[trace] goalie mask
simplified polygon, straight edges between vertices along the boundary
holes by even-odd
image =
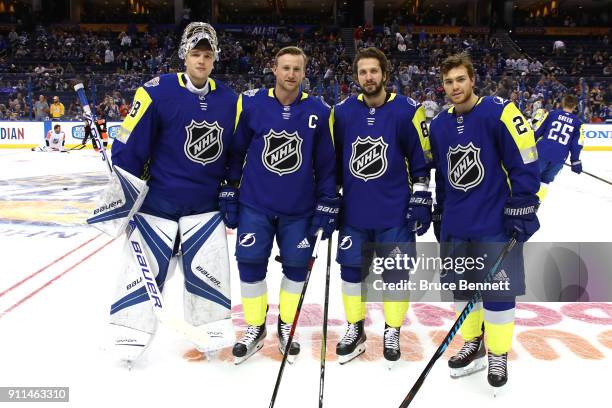
[[[201,22],[193,22],[186,27],[183,33],[178,53],[179,58],[184,60],[191,49],[193,49],[200,41],[205,40],[208,42],[214,54],[216,60],[218,60],[218,55],[220,52],[217,39],[216,32],[210,24]]]

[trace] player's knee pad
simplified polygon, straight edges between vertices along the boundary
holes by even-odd
[[[242,262],[238,262],[238,266],[240,278],[241,282],[247,282],[251,283],[265,280],[267,272],[267,263],[258,263]]]
[[[304,286],[304,280],[298,281],[292,280],[286,275],[281,279],[281,284],[279,300],[279,310],[281,318],[284,323],[292,323],[294,319],[295,314],[301,293]],[[283,268],[285,271],[286,267]]]
[[[470,340],[479,336],[482,334],[482,327],[484,315],[482,302],[477,302],[474,306],[470,314],[466,318],[461,326],[460,330],[462,337],[466,340]],[[454,305],[455,313],[457,317],[461,314],[468,302],[461,300],[455,300]]]
[[[348,282],[342,279],[342,298],[347,320],[350,323],[355,323],[366,318],[366,305],[362,298],[361,288],[362,284],[360,283]]]
[[[495,354],[502,354],[508,352],[511,348],[514,328],[515,312],[515,301],[495,302],[484,301],[484,316],[485,332],[487,333],[486,344],[488,349]]]
[[[297,282],[303,282],[306,278],[308,270],[306,266],[302,267],[299,267],[283,265],[283,275],[292,281]]]
[[[197,326],[229,318],[231,314],[230,289],[230,271],[228,250],[225,229],[220,212],[210,212],[203,214],[181,217],[179,223],[182,259],[182,266],[185,279],[184,308],[186,320],[191,324]]]
[[[362,274],[361,268],[357,266],[349,266],[341,265],[341,280],[344,282],[357,283],[361,283],[364,278]]]
[[[265,322],[267,311],[267,285],[265,279],[264,280],[253,282],[247,282],[241,281],[241,292],[244,320],[248,325],[257,326],[261,326]]]
[[[114,296],[115,301],[111,306],[111,314],[110,319],[115,335],[115,345],[125,350],[125,355],[133,356],[136,350],[144,351],[148,342],[144,338],[150,339],[155,332],[157,323],[145,286],[145,276],[154,276],[159,289],[162,290],[165,282],[178,227],[177,222],[145,214],[137,213],[134,217],[135,226],[133,230],[128,229],[127,238],[122,251],[122,257],[124,265],[120,272]],[[135,255],[145,256],[147,269],[136,259]],[[138,235],[144,248],[133,240]],[[129,343],[138,343],[139,347],[134,347]]]

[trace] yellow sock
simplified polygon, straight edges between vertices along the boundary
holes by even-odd
[[[385,319],[386,324],[392,327],[396,328],[401,326],[409,307],[409,301],[383,301],[383,307]]]

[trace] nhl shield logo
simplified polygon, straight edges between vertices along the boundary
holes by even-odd
[[[484,167],[480,159],[480,148],[475,147],[471,141],[467,146],[458,145],[458,146],[449,148],[447,155],[448,169],[448,179],[451,185],[455,188],[463,191],[467,191],[472,188],[480,184],[484,177]]]
[[[287,174],[294,172],[299,169],[302,163],[302,155],[301,148],[303,140],[297,132],[289,133],[284,130],[280,132],[270,130],[264,137],[265,146],[262,152],[262,161],[264,165],[268,170],[281,176]]]
[[[219,158],[223,150],[223,143],[222,138],[223,130],[216,121],[211,124],[205,121],[199,122],[192,120],[190,124],[185,127],[187,137],[184,146],[185,155],[192,161],[204,165],[213,162]]]
[[[369,136],[365,138],[358,137],[356,141],[352,143],[352,151],[350,161],[350,173],[354,176],[365,181],[378,178],[386,171],[388,164],[386,155],[388,144],[383,140],[382,136],[378,138],[374,139]]]

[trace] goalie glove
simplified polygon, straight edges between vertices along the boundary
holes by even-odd
[[[113,172],[109,184],[99,198],[97,205],[93,211],[93,216],[87,220],[87,223],[112,237],[116,237],[125,231],[129,221],[141,206],[148,191],[148,187],[145,181],[133,175],[117,166],[113,165]]]

